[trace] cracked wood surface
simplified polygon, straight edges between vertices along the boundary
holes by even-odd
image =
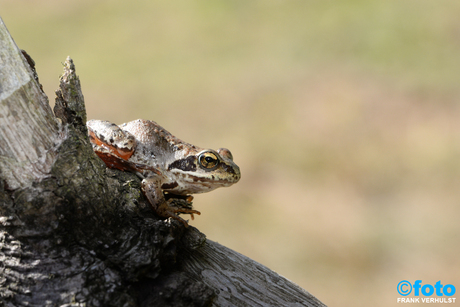
[[[266,267],[245,256],[208,239],[204,246],[199,249],[189,252],[184,258],[181,264],[181,270],[190,274],[195,279],[201,281],[215,290],[218,294],[213,304],[215,306],[301,306],[315,307],[326,306],[312,295],[292,282]]]

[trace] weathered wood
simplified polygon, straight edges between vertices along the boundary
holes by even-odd
[[[0,38],[1,44],[0,55],[0,169],[2,177],[9,188],[14,189],[30,185],[33,181],[45,178],[49,173],[52,165],[56,158],[56,149],[62,140],[58,132],[60,128],[48,103],[48,99],[34,78],[34,74],[21,52],[9,34],[2,20],[0,18]]]
[[[0,306],[273,306],[324,306],[315,298],[291,282],[250,259],[211,241],[205,242],[205,236],[193,227],[185,228],[177,221],[164,221],[154,215],[140,190],[140,181],[136,175],[106,168],[103,162],[92,151],[85,126],[86,116],[83,96],[73,61],[68,57],[64,64],[64,73],[61,77],[54,110],[57,118],[53,114],[31,65],[33,61],[23,57],[0,19]]]
[[[249,258],[208,239],[204,246],[198,249],[189,250],[185,252],[186,256],[181,259],[180,266],[180,271],[187,273],[191,278],[201,281],[213,289],[218,293],[213,305],[218,306],[301,306],[315,307],[325,306],[312,295],[290,281],[273,271]]]

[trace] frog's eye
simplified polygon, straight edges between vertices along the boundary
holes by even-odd
[[[211,152],[204,152],[199,155],[198,160],[200,167],[204,168],[206,170],[211,170],[215,169],[218,165],[219,163],[219,159],[217,155],[215,153]]]

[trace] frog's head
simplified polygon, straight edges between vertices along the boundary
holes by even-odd
[[[239,167],[233,161],[233,157],[230,151],[224,148],[221,148],[216,151],[211,149],[200,150],[195,153],[190,152],[184,157],[179,158],[167,165],[168,175],[168,182],[162,185],[163,190],[177,194],[191,194],[208,192],[220,187],[227,187],[239,181],[241,176]]]

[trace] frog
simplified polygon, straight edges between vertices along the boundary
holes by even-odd
[[[88,130],[88,134],[93,150],[109,168],[135,173],[141,180],[141,189],[154,212],[162,218],[180,221],[187,228],[189,223],[178,214],[189,214],[194,220],[194,214],[201,215],[199,211],[192,209],[193,194],[208,192],[221,187],[228,187],[238,182],[241,177],[240,169],[233,161],[233,157],[229,149],[221,148],[216,150],[199,147],[185,142],[173,135],[154,121],[138,119],[120,125],[104,120],[89,120],[86,125]]]

